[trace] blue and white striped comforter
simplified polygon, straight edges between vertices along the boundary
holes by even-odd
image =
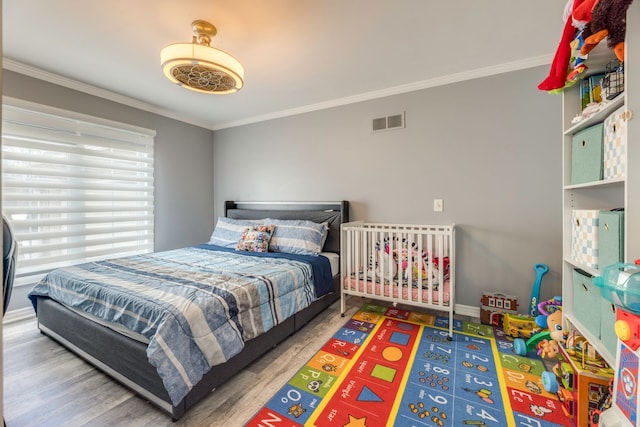
[[[175,406],[211,367],[226,361],[241,351],[245,342],[265,332],[307,306],[326,291],[326,280],[331,278],[329,263],[324,257],[269,255],[226,250],[210,245],[201,246],[89,263],[58,269],[50,273],[32,289],[29,295],[37,311],[37,296],[45,296],[109,322],[117,323],[149,339],[147,353],[150,363],[156,367]],[[318,292],[314,287],[314,274],[322,278],[325,291]]]

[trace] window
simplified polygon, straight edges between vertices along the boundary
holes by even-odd
[[[153,251],[154,223],[154,131],[144,129],[30,103],[5,98],[2,119],[2,211],[12,226],[18,245],[15,286],[33,284],[52,269],[88,261],[145,253]]]

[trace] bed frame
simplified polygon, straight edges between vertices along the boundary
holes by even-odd
[[[449,317],[449,339],[453,338],[453,322],[455,294],[455,225],[412,225],[357,222],[341,224],[341,276],[343,281],[341,289],[341,313],[345,314],[345,299],[347,295],[352,295],[391,302],[394,306],[401,304],[447,312]]]
[[[155,368],[148,361],[146,353],[147,344],[132,339],[79,315],[53,300],[42,297],[38,297],[38,326],[41,332],[55,340],[143,397],[170,414],[174,421],[180,419],[187,410],[205,397],[227,380],[301,328],[313,318],[337,300],[340,294],[340,275],[334,278],[334,292],[324,296],[266,333],[247,342],[241,352],[223,364],[214,366],[180,403],[173,405]],[[282,219],[304,219],[320,222],[329,221],[330,227],[324,251],[340,253],[340,225],[348,221],[348,201],[316,203],[296,202],[225,202],[225,215],[237,219],[258,219],[268,217]]]

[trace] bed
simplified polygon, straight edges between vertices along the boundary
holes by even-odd
[[[345,296],[352,295],[387,301],[395,305],[402,304],[446,312],[449,317],[449,338],[453,338],[453,324],[455,285],[455,225],[418,225],[370,223],[357,221],[341,225],[341,253],[340,257],[342,282],[341,291],[341,311],[345,313]]]
[[[225,216],[218,219],[210,240],[207,244],[144,255],[90,263],[54,270],[32,289],[29,296],[36,310],[39,330],[170,414],[173,420],[179,420],[186,411],[239,371],[301,328],[310,320],[338,299],[340,285],[339,264],[340,242],[340,225],[348,220],[348,201],[336,202],[306,203],[225,202]],[[306,240],[290,234],[313,232],[326,229],[320,240]]]

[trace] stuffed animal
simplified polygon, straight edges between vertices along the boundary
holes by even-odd
[[[541,323],[544,323],[544,327],[549,330],[549,340],[543,340],[538,345],[538,354],[542,357],[554,358],[559,351],[559,345],[565,343],[567,335],[563,329],[562,320],[562,309],[558,309],[545,317],[544,315],[536,317],[536,323],[542,326]]]
[[[573,26],[579,30],[584,30],[587,25],[591,22],[592,18],[592,12],[595,6],[598,2],[598,0],[585,0],[575,8],[572,14],[572,18]]]
[[[613,49],[616,56],[622,63],[624,60],[624,44],[626,32],[626,12],[633,0],[599,0],[595,5],[591,13],[591,20],[585,27],[584,40],[584,44],[580,51],[581,54],[586,55],[598,45],[603,39],[607,38],[607,44],[609,48]]]
[[[571,16],[565,17],[565,24],[561,38],[552,62],[549,74],[538,86],[538,89],[546,91],[556,91],[561,90],[565,86],[571,55],[571,49],[570,44],[576,35],[576,29],[573,25]],[[571,11],[570,15],[586,0],[569,0],[566,7]]]
[[[558,296],[550,300],[542,302],[538,304],[538,310],[541,314],[535,317],[535,324],[540,328],[545,329],[530,337],[526,342],[521,339],[514,340],[514,350],[517,355],[525,356],[531,350],[536,349],[538,355],[544,358],[554,358],[559,354],[560,346],[566,343],[567,334],[563,329],[562,302],[562,298]]]
[[[556,357],[560,351],[560,346],[558,342],[554,340],[547,340],[546,339],[538,343],[538,350],[537,354],[543,359],[547,358],[552,359]]]

